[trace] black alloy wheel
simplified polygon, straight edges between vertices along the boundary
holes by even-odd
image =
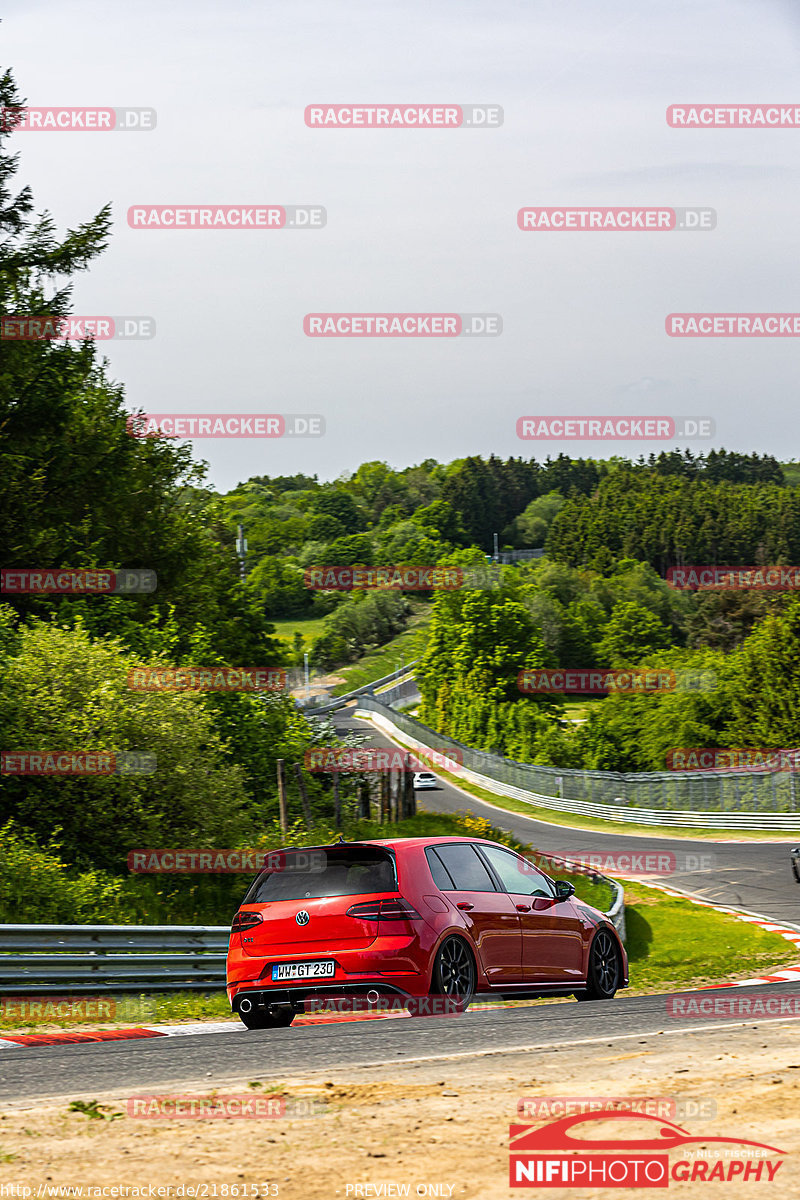
[[[431,990],[432,995],[444,996],[457,1002],[461,1011],[465,1011],[474,996],[476,984],[476,971],[471,953],[464,941],[458,937],[450,936],[445,939],[436,954],[432,973]]]
[[[588,977],[586,990],[575,994],[579,1001],[612,999],[621,983],[621,960],[617,944],[611,933],[606,929],[601,929],[595,937],[590,951]]]

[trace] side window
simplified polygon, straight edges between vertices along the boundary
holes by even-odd
[[[481,846],[481,852],[486,856],[509,893],[554,898],[554,893],[549,882],[533,865],[509,852],[495,847]]]
[[[484,892],[495,892],[496,889],[489,873],[473,847],[467,843],[437,845],[434,853],[440,858],[453,882],[446,886],[440,885],[445,890]]]
[[[428,863],[435,886],[441,890],[454,890],[454,885],[452,880],[444,865],[433,848],[427,847],[425,852]]]

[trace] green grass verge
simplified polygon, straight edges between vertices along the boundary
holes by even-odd
[[[588,817],[526,803],[509,796],[498,795],[437,767],[436,775],[468,795],[473,796],[498,809],[519,814],[548,824],[598,832],[700,840],[753,840],[760,841],[772,834],[776,840],[800,841],[800,826],[795,830],[771,831],[768,826],[757,830],[713,830],[666,826],[653,826],[635,822],[619,822],[609,819]],[[400,738],[392,738],[402,745],[408,745]]]
[[[342,676],[345,682],[332,688],[332,696],[341,695],[372,682],[396,670],[420,656],[424,649],[430,618],[430,603],[413,601],[414,611],[410,617],[407,628],[385,645],[366,654],[355,663],[335,668],[335,673]]]
[[[602,699],[563,700],[564,715],[565,719],[571,722],[585,721],[588,717],[592,707],[602,702]]]
[[[275,636],[287,640],[293,650],[293,639],[296,632],[301,633],[304,639],[304,649],[308,650],[312,641],[323,633],[325,617],[308,618],[270,619],[275,628]]]
[[[670,896],[641,884],[625,883],[627,940],[626,947],[629,956],[632,992],[642,994],[728,981],[769,973],[772,969],[798,963],[798,949],[779,935],[709,908]]]

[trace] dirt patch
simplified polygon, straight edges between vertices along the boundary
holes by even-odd
[[[66,1099],[23,1110],[6,1107],[0,1121],[0,1184],[17,1183],[57,1186],[172,1186],[163,1196],[191,1195],[186,1185],[205,1185],[208,1197],[277,1195],[285,1200],[328,1200],[396,1195],[449,1197],[453,1200],[494,1200],[524,1193],[508,1188],[510,1123],[545,1123],[519,1113],[518,1104],[524,1097],[646,1097],[679,1102],[674,1121],[702,1140],[701,1152],[713,1156],[716,1137],[752,1139],[788,1152],[775,1180],[780,1197],[800,1197],[800,1175],[792,1164],[800,1150],[800,1024],[770,1024],[700,1032],[623,1038],[522,1053],[457,1057],[405,1065],[391,1063],[342,1071],[230,1080],[217,1087],[217,1098],[235,1093],[280,1095],[288,1101],[315,1101],[313,1117],[264,1119],[136,1119],[128,1116],[127,1096],[115,1094],[81,1098],[104,1106],[96,1118],[69,1109]],[[701,1194],[710,1198],[760,1195],[759,1184],[737,1181],[706,1182]],[[620,1190],[548,1189],[551,1197],[619,1197]],[[160,1089],[160,1093],[209,1095],[209,1079]],[[670,1194],[695,1195],[700,1183],[672,1181]],[[625,1136],[631,1128],[620,1120],[607,1130]],[[623,1192],[629,1198],[653,1194],[634,1187]],[[671,1150],[672,1161],[685,1151]],[[690,1108],[705,1103],[705,1112]]]

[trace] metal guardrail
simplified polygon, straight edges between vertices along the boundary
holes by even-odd
[[[223,988],[225,984],[229,926],[182,926],[44,925],[0,924],[0,996],[88,994]],[[617,897],[606,915],[625,940],[625,915],[623,890],[616,882],[592,872],[593,877],[611,884]]]
[[[624,899],[624,888],[618,881],[601,876],[599,877],[611,885],[615,893],[615,898],[610,909],[605,914],[618,933],[623,943],[627,940],[625,904]]]
[[[421,697],[415,677],[412,674],[409,678],[405,678],[396,683],[391,687],[374,693],[374,698],[380,702],[393,708],[413,706],[421,701]]]
[[[323,715],[341,708],[352,700],[367,694],[372,694],[377,688],[403,677],[411,670],[418,660],[415,659],[396,670],[382,677],[335,698],[317,707],[300,705],[301,710],[305,716]]]
[[[0,991],[6,995],[91,993],[210,988],[223,987],[230,926],[192,926],[40,925],[0,924]]]
[[[362,696],[358,709],[378,718],[378,723],[390,728],[416,749],[434,749],[445,754],[452,750],[454,759],[463,764],[457,772],[461,777],[499,796],[507,796],[538,807],[625,823],[696,828],[795,830],[800,826],[800,813],[795,808],[793,772],[777,783],[774,773],[749,771],[715,775],[624,774],[612,772],[583,771],[523,764],[475,749],[430,729],[414,718],[381,704],[375,697]],[[705,793],[706,807],[691,809],[692,784],[708,785],[710,791]],[[603,797],[616,790],[612,803],[597,803],[592,797],[599,790]],[[644,796],[660,799],[658,808],[643,805]],[[745,797],[755,793],[751,808],[746,807]],[[772,803],[759,806],[759,797]],[[766,790],[758,793],[759,779]],[[590,800],[578,798],[588,792]]]

